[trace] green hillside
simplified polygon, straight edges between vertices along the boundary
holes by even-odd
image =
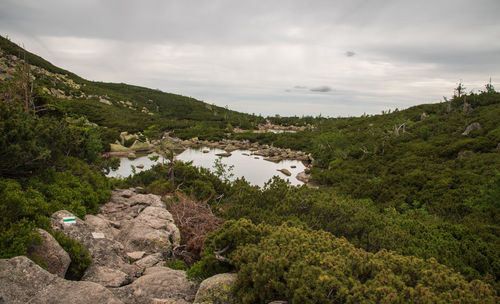
[[[192,98],[142,87],[125,84],[96,82],[86,80],[70,72],[57,67],[42,58],[23,49],[7,39],[0,36],[0,44],[2,64],[0,70],[5,75],[12,74],[18,65],[23,64],[25,59],[29,66],[30,74],[34,77],[33,84],[33,100],[34,106],[39,107],[49,105],[51,109],[66,113],[78,115],[85,115],[91,121],[114,130],[134,132],[142,131],[153,125],[157,125],[164,129],[177,131],[179,137],[189,138],[198,135],[203,138],[212,139],[223,137],[228,127],[252,128],[265,120],[261,117],[241,113],[206,103]]]

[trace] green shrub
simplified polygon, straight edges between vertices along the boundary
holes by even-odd
[[[30,246],[41,243],[41,239],[38,233],[34,229],[36,226],[34,222],[31,222],[23,218],[22,220],[13,222],[8,225],[4,225],[0,226],[0,258],[9,258],[22,255],[27,255]]]
[[[187,270],[186,275],[189,280],[197,282],[201,282],[205,279],[220,273],[228,272],[234,269],[232,265],[222,263],[217,260],[213,254],[205,254],[201,260],[195,263],[192,267]]]
[[[72,239],[67,237],[60,231],[56,231],[54,234],[55,239],[58,241],[61,246],[69,255],[71,259],[71,262],[67,271],[65,278],[69,280],[80,280],[88,266],[91,264],[92,260],[89,254],[87,249],[80,243]]]
[[[327,232],[283,225],[278,227],[263,225],[256,226],[244,219],[237,221],[228,221],[222,228],[207,239],[207,248],[229,246],[228,254],[238,273],[235,289],[235,293],[241,303],[268,303],[274,300],[286,300],[292,303],[494,303],[498,300],[492,287],[480,281],[467,282],[462,275],[438,263],[433,259],[425,260],[413,257],[407,257],[382,250],[375,254],[356,248],[344,238],[338,238]],[[197,267],[202,268],[203,258]]]
[[[168,260],[164,265],[166,267],[177,270],[187,270],[188,267],[187,266],[184,261],[177,259],[170,259],[172,260]]]
[[[175,189],[173,185],[169,182],[164,179],[160,179],[153,182],[146,187],[146,192],[151,193],[158,195],[165,195],[165,194],[173,192]]]

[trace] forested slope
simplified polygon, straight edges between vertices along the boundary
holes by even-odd
[[[70,72],[55,66],[42,58],[23,49],[5,38],[0,36],[1,61],[0,70],[3,79],[7,79],[16,74],[29,74],[32,79],[32,106],[41,107],[47,106],[51,109],[74,115],[85,115],[90,121],[109,128],[108,132],[115,136],[118,131],[140,132],[154,125],[163,130],[177,131],[179,137],[189,138],[199,135],[203,138],[220,138],[234,127],[252,128],[265,120],[261,117],[241,113],[200,101],[193,98],[152,89],[121,83],[106,83],[86,80]]]

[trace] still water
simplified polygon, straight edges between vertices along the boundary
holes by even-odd
[[[305,166],[302,162],[294,160],[284,160],[278,163],[266,161],[261,156],[251,155],[252,152],[247,150],[236,150],[231,153],[232,155],[228,157],[223,157],[221,161],[229,166],[234,166],[231,172],[235,175],[230,179],[232,180],[243,176],[248,182],[253,185],[263,186],[269,179],[275,175],[281,178],[289,181],[293,185],[301,185],[303,183],[295,178],[298,173],[305,170]],[[212,170],[215,161],[218,157],[216,154],[225,152],[223,150],[203,148],[201,149],[193,149],[191,148],[176,156],[176,159],[181,160],[185,162],[192,161],[194,166],[203,167]],[[136,172],[150,169],[155,163],[150,160],[148,156],[155,155],[155,153],[149,155],[141,156],[132,161],[127,158],[121,158],[119,170],[110,172],[107,176],[110,177],[118,177],[116,176],[126,177],[132,174],[131,165],[136,166],[140,164],[144,165],[144,169],[136,168]],[[291,172],[291,176],[289,177],[278,171],[280,169],[286,169]],[[203,153],[203,149],[209,151],[208,153]]]

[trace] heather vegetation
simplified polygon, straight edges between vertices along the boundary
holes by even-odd
[[[129,85],[91,82],[56,67],[33,54],[25,53],[6,39],[0,38],[3,59],[16,54],[10,77],[0,83],[0,246],[0,259],[26,254],[40,240],[34,228],[39,227],[51,232],[49,218],[54,211],[65,209],[80,217],[94,213],[110,198],[110,188],[141,187],[146,191],[163,197],[181,232],[181,244],[169,266],[177,268],[189,266],[188,277],[197,282],[217,273],[233,271],[239,274],[233,292],[241,303],[268,303],[273,300],[285,300],[294,303],[498,303],[500,272],[499,212],[500,208],[500,96],[489,83],[481,93],[459,94],[444,102],[353,118],[295,117],[268,117],[273,124],[309,127],[296,133],[234,133],[234,127],[251,130],[265,119],[259,116],[242,114],[186,97]],[[262,188],[250,185],[245,179],[229,180],[231,168],[216,163],[215,173],[179,161],[157,164],[151,169],[123,179],[109,179],[104,176],[113,162],[100,156],[122,131],[141,132],[152,139],[159,138],[165,130],[178,137],[214,140],[229,137],[310,152],[314,158],[312,178],[321,188],[294,187],[275,177]],[[82,245],[59,234],[54,235],[73,259],[68,278],[78,279],[91,261]],[[25,58],[33,67],[24,64],[19,58]]]

